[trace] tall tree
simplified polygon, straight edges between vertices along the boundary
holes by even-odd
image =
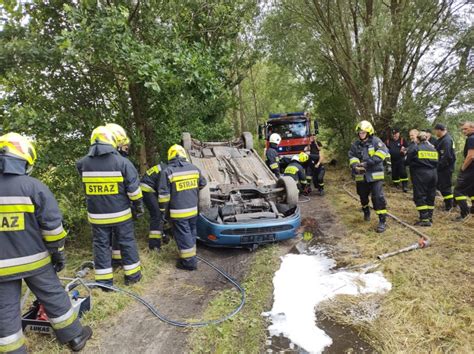
[[[466,79],[467,61],[472,49],[472,28],[460,21],[459,14],[467,8],[469,1],[443,0],[439,1],[421,0],[396,0],[384,1],[362,0],[337,0],[333,1],[311,0],[280,0],[277,4],[267,23],[267,33],[272,43],[277,45],[272,52],[279,56],[290,56],[285,61],[298,71],[310,73],[311,80],[321,64],[329,68],[334,79],[340,82],[348,98],[355,116],[373,120],[379,128],[391,125],[398,110],[403,110],[404,103],[423,102],[425,110],[433,102],[433,94],[437,93],[444,98],[445,107],[470,83]],[[299,47],[297,53],[304,52],[314,60],[301,60],[301,56],[296,56],[287,50],[295,47],[295,38]],[[448,85],[456,79],[457,85]],[[439,49],[433,56],[433,48]]]

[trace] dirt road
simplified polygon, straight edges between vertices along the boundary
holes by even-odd
[[[96,340],[87,347],[86,353],[128,353],[132,352],[149,353],[181,353],[187,350],[186,343],[190,330],[171,326],[164,323],[152,316],[142,305],[134,304],[117,317],[115,321],[95,335]],[[211,299],[221,290],[229,286],[227,282],[213,270],[204,264],[200,264],[199,272],[189,272],[178,270],[171,265],[159,273],[153,283],[145,292],[144,298],[155,305],[162,313],[175,320],[200,319],[203,312]],[[313,232],[317,241],[338,248],[337,253],[346,251],[336,246],[337,240],[344,236],[345,231],[336,220],[326,198],[312,195],[309,202],[299,204],[302,210],[303,224],[306,231]],[[238,280],[243,280],[255,255],[247,250],[235,249],[216,249],[200,246],[198,252],[202,256],[227,271],[230,275]],[[284,254],[290,251],[296,241],[280,243],[280,254]]]

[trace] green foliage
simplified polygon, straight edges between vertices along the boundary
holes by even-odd
[[[58,197],[71,227],[84,221],[84,201],[74,162],[87,152],[88,138],[94,126],[113,121],[124,126],[132,138],[132,160],[139,165],[142,171],[150,164],[156,163],[170,145],[180,141],[181,131],[190,131],[194,136],[204,139],[219,139],[231,137],[232,132],[224,117],[228,108],[232,103],[231,90],[235,84],[235,70],[249,66],[255,56],[248,43],[241,43],[240,36],[253,21],[258,12],[258,4],[249,0],[239,0],[230,4],[219,1],[197,1],[181,0],[172,2],[155,0],[143,2],[117,1],[85,1],[57,0],[49,2],[3,2],[0,12],[5,19],[0,32],[0,125],[6,131],[18,131],[36,138],[40,158],[35,173],[49,185]]]

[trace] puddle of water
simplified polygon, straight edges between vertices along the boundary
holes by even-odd
[[[380,272],[368,274],[345,271],[334,271],[337,262],[327,256],[324,251],[312,249],[312,254],[289,254],[283,257],[280,269],[276,272],[273,280],[274,286],[274,302],[272,310],[264,315],[269,317],[272,323],[268,329],[270,336],[268,349],[273,351],[288,350],[298,352],[322,353],[327,347],[328,352],[336,353],[345,352],[374,352],[369,344],[364,341],[350,328],[338,325],[328,320],[317,321],[315,310],[320,302],[330,299],[339,294],[355,295],[371,293],[383,293],[391,289],[391,285]],[[290,348],[292,343],[296,344],[295,348]],[[280,335],[288,338],[286,342]]]

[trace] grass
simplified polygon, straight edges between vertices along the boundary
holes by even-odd
[[[242,284],[246,292],[246,303],[242,311],[233,318],[221,324],[193,330],[189,340],[189,347],[192,352],[203,353],[223,353],[236,352],[255,353],[262,352],[265,343],[267,322],[261,313],[271,306],[273,287],[272,282],[273,276],[279,265],[278,244],[259,248],[248,273]],[[239,294],[234,290],[224,290],[212,301],[203,316],[208,319],[219,317],[228,313],[230,308],[238,305],[240,298]]]
[[[146,222],[140,221],[136,231],[142,268],[143,277],[141,282],[130,287],[124,287],[123,270],[119,270],[114,273],[114,285],[121,287],[127,288],[139,294],[143,293],[146,287],[155,280],[154,276],[166,267],[171,267],[176,254],[176,247],[173,241],[164,246],[159,254],[149,251],[147,245],[147,236],[148,234]],[[114,320],[120,312],[126,309],[133,301],[132,299],[117,293],[105,293],[98,289],[92,289],[93,307],[91,311],[87,312],[81,321],[82,324],[91,326],[94,331],[94,335],[90,342],[90,346],[100,341],[101,328],[105,325],[109,326],[114,323]],[[84,260],[93,260],[92,251],[92,241],[90,236],[81,238],[82,242],[76,240],[72,240],[66,245],[67,259],[67,268],[58,275],[61,277],[74,277],[75,271]],[[27,345],[29,352],[42,353],[54,353],[69,352],[68,347],[60,345],[57,341],[54,336],[43,335],[32,333],[26,333]],[[93,272],[87,276],[86,280],[93,281]],[[33,302],[33,298],[31,295],[30,300],[27,304]]]
[[[325,308],[324,313],[329,317],[342,323],[355,325],[367,337],[372,340],[376,349],[381,352],[447,352],[466,353],[473,352],[474,291],[473,222],[461,224],[451,220],[458,214],[442,212],[442,200],[437,200],[433,227],[420,229],[432,237],[432,247],[422,250],[418,250],[390,258],[384,261],[382,267],[385,276],[392,282],[393,288],[380,302],[379,315],[375,321],[356,324],[349,314],[354,312],[349,309],[364,307],[364,303],[354,304],[350,298],[337,298],[333,305]],[[327,198],[331,200],[340,221],[344,223],[348,231],[347,241],[355,246],[361,255],[356,259],[346,254],[337,257],[340,263],[361,264],[375,260],[376,255],[401,248],[416,242],[418,236],[389,218],[389,227],[385,233],[380,235],[373,232],[377,221],[373,212],[370,224],[363,222],[359,202],[352,199],[341,189],[341,184],[349,180],[343,171],[329,171],[326,184],[328,188]],[[386,187],[385,192],[388,203],[388,210],[410,224],[414,223],[418,216],[410,193],[405,194],[391,187]],[[351,190],[355,192],[355,186],[350,185]]]

